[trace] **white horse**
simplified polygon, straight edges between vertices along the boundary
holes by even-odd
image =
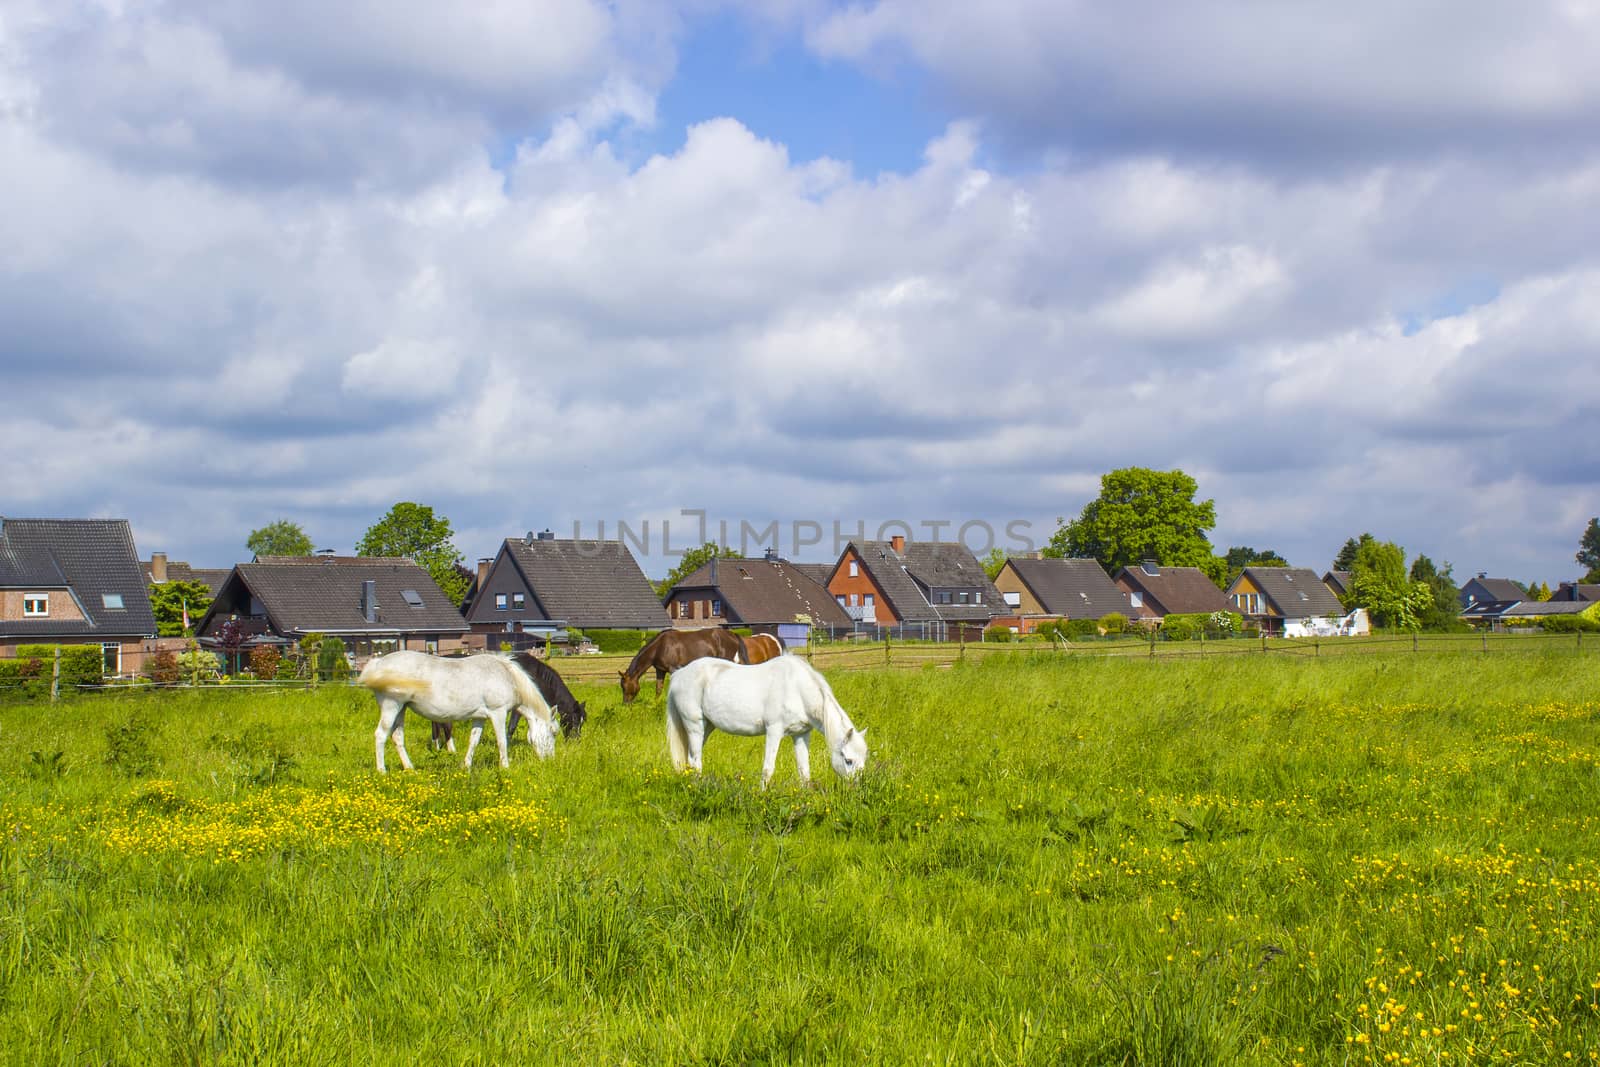
[[[404,769],[414,769],[404,744],[404,715],[407,705],[429,721],[451,723],[470,719],[472,726],[464,764],[469,769],[486,720],[492,725],[502,767],[508,767],[506,720],[515,708],[528,720],[528,741],[542,760],[553,752],[556,727],[554,714],[529,675],[509,660],[496,655],[478,655],[460,659],[445,659],[419,652],[399,651],[370,660],[362,671],[357,683],[374,691],[380,707],[380,720],[375,733],[377,771],[385,772],[385,743],[392,736]]]
[[[672,674],[666,701],[666,730],[674,768],[701,771],[703,740],[714,728],[740,736],[766,735],[762,782],[765,789],[774,772],[779,747],[784,736],[792,737],[800,781],[810,783],[808,737],[813,728],[823,731],[834,770],[842,777],[853,777],[864,768],[868,755],[864,729],[857,730],[836,699],[824,677],[797,656],[782,656],[760,664],[744,665],[709,657],[693,661]]]

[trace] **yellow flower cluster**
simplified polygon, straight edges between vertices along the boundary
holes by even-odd
[[[98,841],[111,852],[127,855],[176,854],[230,863],[290,851],[313,852],[362,845],[401,853],[420,846],[457,843],[511,836],[529,839],[560,825],[537,801],[499,796],[474,805],[472,793],[445,790],[433,782],[404,777],[395,782],[335,781],[320,789],[282,788],[227,802],[182,798],[170,781],[152,782],[135,792],[125,809],[107,813],[80,826],[72,837]]]

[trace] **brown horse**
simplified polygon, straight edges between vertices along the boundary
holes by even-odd
[[[619,672],[624,705],[631,703],[638,693],[642,676],[653,667],[656,673],[656,695],[660,696],[662,684],[667,674],[694,660],[708,656],[739,662],[743,660],[743,643],[739,637],[720,627],[690,630],[663,630],[644,645],[626,669]]]
[[[744,651],[743,659],[746,664],[758,664],[777,657],[785,653],[782,644],[776,637],[768,634],[755,634],[743,640]]]

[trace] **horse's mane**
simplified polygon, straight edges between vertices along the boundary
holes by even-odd
[[[645,661],[646,654],[652,651],[656,645],[664,639],[666,635],[676,631],[670,630],[661,630],[653,637],[638,651],[629,664],[625,672],[629,677],[641,672],[645,669],[639,665]]]

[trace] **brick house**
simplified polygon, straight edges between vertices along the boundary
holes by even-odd
[[[667,613],[632,553],[621,541],[556,539],[549,531],[505,540],[494,559],[481,561],[465,619],[475,634],[546,634],[556,628],[660,630],[670,625]]]
[[[1006,617],[1000,621],[1022,633],[1034,632],[1040,622],[1058,619],[1098,619],[1113,612],[1132,618],[1130,596],[1110,579],[1096,560],[1080,558],[1034,558],[1014,557],[1007,560],[993,582],[1004,599]]]
[[[664,603],[674,627],[737,626],[777,636],[786,648],[807,643],[811,625],[825,626],[833,630],[850,630],[853,620],[824,585],[814,577],[815,569],[793,564],[772,554],[762,559],[713,559],[682,579],[669,592]]]
[[[1263,634],[1297,636],[1334,628],[1348,613],[1333,591],[1310,569],[1287,567],[1247,567],[1229,586],[1225,593],[1233,610],[1259,626]]]
[[[1208,614],[1232,609],[1222,590],[1197,567],[1164,567],[1151,560],[1134,567],[1123,567],[1118,573],[1113,582],[1129,596],[1130,617],[1153,623],[1172,614]]]
[[[969,548],[959,543],[909,541],[900,535],[888,541],[851,541],[845,547],[826,584],[830,594],[856,624],[908,628],[936,639],[977,638],[995,615],[1005,610],[1001,596]]]
[[[15,657],[18,646],[33,644],[89,644],[101,647],[104,673],[111,675],[136,672],[142,667],[145,644],[154,640],[158,629],[151,611],[145,579],[127,520],[89,519],[23,519],[0,517],[0,656]]]

